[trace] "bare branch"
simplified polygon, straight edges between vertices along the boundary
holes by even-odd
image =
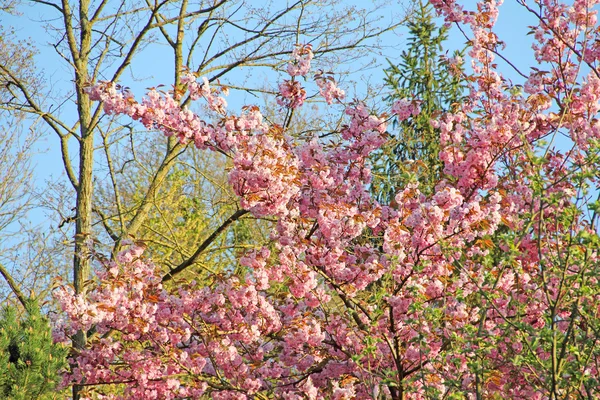
[[[188,259],[167,273],[162,279],[163,282],[169,281],[176,275],[195,263],[200,256],[229,225],[236,221],[244,215],[249,212],[246,210],[238,210],[231,216],[220,225],[209,237],[203,241],[192,256]]]
[[[14,280],[8,271],[2,263],[0,263],[0,274],[2,275],[14,294],[26,310],[27,308],[27,299],[21,291],[19,286]]]

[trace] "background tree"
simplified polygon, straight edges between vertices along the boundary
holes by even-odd
[[[24,305],[26,296],[21,290],[21,284],[28,279],[35,290],[47,286],[48,281],[43,279],[31,279],[35,269],[40,265],[26,256],[28,252],[24,244],[33,238],[31,229],[24,222],[28,213],[35,205],[32,194],[34,187],[32,178],[33,172],[32,160],[35,142],[40,136],[35,123],[24,125],[25,115],[18,107],[11,112],[0,111],[0,139],[3,144],[0,154],[0,273],[3,277],[0,287],[0,297],[7,298],[17,292],[19,301]],[[18,39],[10,29],[0,28],[0,63],[38,92],[41,88],[40,74],[31,65],[36,52],[29,41]],[[15,100],[11,94],[9,77],[5,74],[0,73],[0,99],[5,102]],[[2,2],[2,8],[11,9],[12,3]],[[43,248],[42,242],[38,240],[39,250]],[[21,257],[15,256],[21,252]]]
[[[386,71],[385,85],[393,92],[385,99],[391,104],[399,101],[412,104],[413,109],[420,112],[409,113],[408,118],[400,120],[394,116],[391,132],[391,138],[386,144],[373,158],[375,165],[374,171],[373,188],[377,198],[384,204],[389,204],[400,189],[410,181],[416,180],[432,190],[443,174],[443,163],[439,158],[440,147],[438,130],[432,126],[431,122],[456,105],[464,94],[465,86],[461,68],[462,52],[455,51],[450,58],[444,44],[448,38],[449,27],[445,25],[439,26],[435,20],[434,9],[428,2],[419,1],[406,25],[408,29],[407,47],[401,52],[400,61],[397,65],[388,60],[389,66]]]

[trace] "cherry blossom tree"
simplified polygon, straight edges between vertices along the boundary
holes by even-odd
[[[56,294],[68,318],[57,322],[56,340],[67,342],[76,331],[88,332],[87,346],[72,355],[72,368],[64,377],[64,383],[89,386],[88,397],[163,399],[195,398],[374,399],[593,399],[599,397],[600,315],[598,212],[600,77],[597,60],[600,56],[595,0],[576,0],[567,5],[555,0],[517,3],[538,21],[532,29],[536,67],[521,73],[524,92],[516,91],[500,71],[500,62],[510,63],[494,30],[501,1],[483,0],[470,10],[453,0],[432,0],[432,4],[448,24],[455,24],[469,41],[470,72],[461,71],[470,95],[453,110],[431,122],[439,132],[443,173],[432,194],[422,193],[417,179],[406,179],[391,204],[380,204],[370,196],[369,155],[385,143],[387,115],[373,115],[362,102],[346,102],[335,82],[318,73],[313,87],[309,75],[312,51],[309,45],[297,45],[287,71],[291,77],[280,84],[279,104],[290,114],[315,92],[329,103],[344,104],[346,123],[338,133],[301,141],[287,134],[286,120],[279,124],[264,119],[258,107],[248,106],[239,114],[228,113],[222,88],[187,72],[180,80],[185,89],[164,94],[152,89],[142,100],[111,82],[101,82],[87,89],[91,99],[102,101],[105,113],[125,115],[182,143],[193,143],[198,150],[223,153],[232,160],[227,180],[239,199],[241,212],[276,221],[269,243],[238,258],[244,273],[215,272],[208,285],[177,278],[194,260],[166,273],[144,256],[145,243],[136,242],[113,260],[98,255],[97,277],[85,298],[64,285]],[[204,120],[180,103],[181,96],[205,102],[215,119]],[[419,112],[410,101],[398,101],[391,110],[401,119]]]

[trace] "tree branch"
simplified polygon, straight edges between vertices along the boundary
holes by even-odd
[[[200,256],[225,229],[234,222],[250,211],[247,210],[238,210],[230,217],[226,220],[206,239],[202,242],[194,254],[188,259],[169,272],[162,278],[162,283],[170,280],[177,274],[181,272],[196,262],[196,261]]]
[[[22,292],[19,287],[3,264],[0,262],[0,273],[4,278],[8,284],[12,291],[16,296],[19,301],[27,311],[28,310],[27,305],[27,299]]]

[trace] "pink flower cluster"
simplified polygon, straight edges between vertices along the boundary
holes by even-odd
[[[277,98],[277,102],[280,106],[289,108],[294,109],[302,106],[305,100],[307,95],[305,90],[300,83],[300,82],[292,79],[283,81],[279,86],[279,93]]]
[[[414,100],[410,101],[407,99],[401,99],[393,103],[392,109],[392,113],[396,115],[400,121],[404,121],[413,116],[417,116],[421,111],[419,102]]]
[[[303,44],[297,44],[292,53],[293,61],[288,64],[287,69],[287,73],[292,77],[300,76],[304,76],[308,73],[310,69],[310,65],[311,61],[314,57],[311,44],[301,45]]]
[[[259,344],[259,339],[281,329],[280,317],[270,304],[254,287],[232,280],[222,282],[211,290],[200,287],[194,283],[182,286],[174,293],[168,293],[161,284],[156,266],[144,260],[141,247],[134,246],[119,255],[116,261],[106,263],[98,272],[99,284],[90,292],[85,300],[80,296],[74,296],[66,287],[56,291],[56,297],[71,322],[56,333],[56,339],[63,341],[79,329],[89,331],[93,326],[95,334],[88,336],[88,347],[70,360],[74,367],[64,384],[72,382],[126,384],[125,398],[174,399],[185,397],[197,398],[211,389],[207,382],[193,376],[219,370],[230,379],[235,379],[238,386],[251,393],[261,387],[263,381],[258,371],[249,371],[244,361],[254,359],[266,349]],[[234,343],[243,343],[252,353],[240,353]],[[122,398],[110,395],[106,398]]]
[[[227,147],[228,143],[224,143],[224,132],[203,121],[195,114],[188,109],[180,107],[179,103],[171,93],[162,93],[155,89],[149,91],[141,103],[137,102],[129,91],[109,82],[102,82],[87,89],[91,100],[103,101],[104,111],[108,114],[125,114],[135,120],[139,120],[146,128],[159,130],[168,136],[176,135],[183,144],[193,140],[197,147],[202,149],[214,144]],[[223,98],[216,96],[216,92],[211,89],[206,78],[201,86],[197,84],[193,75],[187,74],[182,77],[182,82],[187,84],[190,96],[195,99],[202,97],[206,99],[211,110],[223,114],[227,103]]]
[[[288,202],[300,191],[296,183],[298,176],[298,160],[291,150],[286,138],[276,131],[266,134],[250,136],[243,142],[239,143],[233,159],[234,167],[230,172],[228,177],[233,190],[241,198],[241,205],[244,209],[251,210],[255,216],[279,215],[285,213]]]
[[[315,80],[319,88],[319,92],[321,96],[323,96],[327,104],[330,105],[332,104],[334,100],[343,100],[345,97],[345,92],[341,88],[337,87],[334,79],[330,76],[317,75]]]

